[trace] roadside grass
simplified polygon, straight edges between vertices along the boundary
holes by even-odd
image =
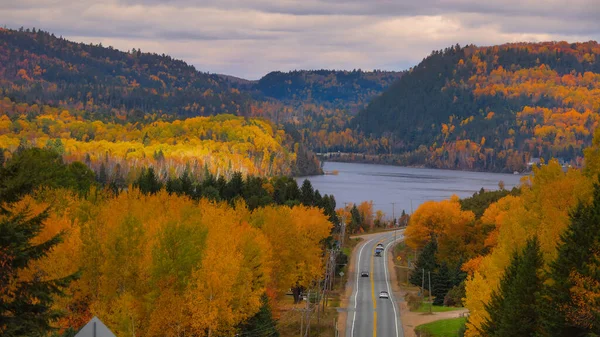
[[[422,337],[455,337],[459,336],[459,332],[461,328],[466,322],[466,318],[462,317],[458,317],[460,318],[455,318],[436,321],[429,323],[417,326],[415,329],[416,335]]]
[[[432,305],[431,310],[433,312],[445,312],[459,310],[463,309],[464,308],[456,307],[450,307],[444,306]],[[427,303],[421,303],[420,307],[416,310],[413,311],[417,312],[428,313],[430,310],[430,305]]]
[[[335,337],[335,323],[338,317],[337,309],[340,305],[342,297],[345,291],[345,286],[349,277],[348,264],[340,270],[345,274],[341,276],[337,273],[332,291],[328,294],[328,300],[324,310],[322,301],[320,307],[321,311],[317,314],[316,310],[313,310],[310,316],[310,336],[321,337]],[[300,336],[300,328],[306,324],[306,316],[303,317],[303,310],[306,306],[306,302],[302,301],[294,305],[292,296],[286,296],[286,298],[278,310],[279,314],[277,328],[281,336]],[[342,248],[343,253],[350,257],[352,250],[363,240],[360,238],[348,238]]]

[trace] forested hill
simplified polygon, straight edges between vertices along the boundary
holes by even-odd
[[[296,108],[308,103],[323,107],[357,111],[365,106],[371,98],[379,94],[402,74],[394,72],[332,71],[327,70],[311,71],[297,71],[288,73],[272,72],[258,81],[250,81],[226,75],[210,74],[199,71],[193,66],[164,54],[160,55],[134,49],[127,52],[100,45],[76,43],[40,30],[12,30],[0,28],[0,96],[9,97],[14,101],[32,104],[59,106],[68,105],[104,116],[131,117],[138,120],[146,114],[169,115],[175,117],[205,116],[226,113],[246,116],[251,114],[271,117],[271,112],[276,111],[280,121],[286,120],[285,116],[293,116]]]
[[[374,97],[381,93],[402,76],[403,72],[378,71],[366,72],[361,70],[345,71],[323,70],[307,71],[280,72],[271,72],[259,80],[253,87],[266,97],[289,103],[311,103],[320,104],[330,108],[343,108],[353,112],[365,106]]]
[[[600,44],[591,41],[584,43],[551,42],[547,43],[520,43],[489,47],[457,46],[434,52],[395,83],[383,94],[375,99],[355,117],[352,124],[355,130],[376,139],[383,137],[390,140],[394,152],[416,151],[424,164],[436,167],[493,170],[520,170],[531,157],[558,157],[574,163],[581,158],[582,148],[591,143],[593,129],[598,125],[600,106]]]
[[[227,81],[219,76],[198,72],[193,66],[169,56],[143,52],[133,49],[127,53],[98,45],[75,43],[43,31],[19,31],[0,29],[0,88],[4,91],[3,95],[20,102],[50,104],[73,103],[89,111],[108,113],[167,113],[187,116],[212,115],[218,113],[242,114],[248,96],[230,87]]]

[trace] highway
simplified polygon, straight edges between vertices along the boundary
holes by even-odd
[[[403,337],[402,327],[399,315],[399,308],[393,295],[389,275],[394,270],[389,270],[386,262],[390,253],[390,247],[394,240],[394,232],[387,232],[379,234],[371,235],[355,249],[355,273],[350,276],[349,285],[353,290],[349,303],[346,333],[347,337],[365,337],[369,336],[390,337]],[[377,243],[382,243],[386,249],[380,258],[373,255]],[[390,299],[379,298],[380,291],[388,291]],[[396,237],[399,241],[403,238],[402,231],[398,230]],[[369,277],[362,277],[360,272],[369,271]]]

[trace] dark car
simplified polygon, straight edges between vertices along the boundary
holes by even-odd
[[[369,272],[366,271],[362,271],[361,273],[361,277],[369,277]]]

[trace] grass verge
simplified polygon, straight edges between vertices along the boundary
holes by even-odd
[[[466,322],[466,318],[461,317],[457,318],[441,320],[417,326],[415,329],[417,336],[424,337],[456,337],[460,335],[460,329],[464,326]]]
[[[431,310],[433,312],[445,312],[459,310],[464,308],[456,307],[450,307],[444,306],[432,305]],[[427,303],[421,303],[420,307],[416,310],[413,310],[417,312],[421,312],[425,313],[430,311],[430,305]]]

